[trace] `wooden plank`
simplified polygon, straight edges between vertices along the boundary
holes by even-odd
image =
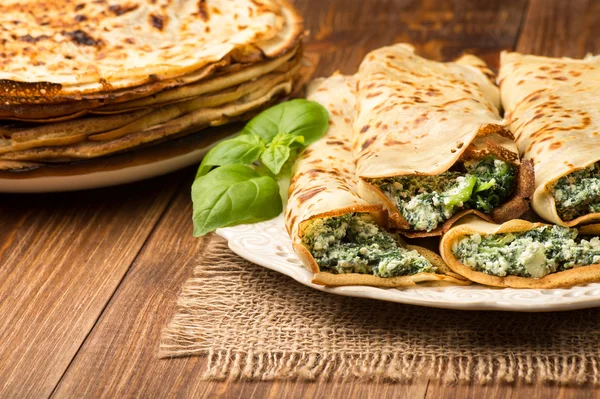
[[[516,50],[523,53],[530,53],[558,57],[562,56],[581,57],[590,52],[600,54],[600,2],[591,0],[575,0],[571,1],[555,0],[531,0],[521,34],[519,38]],[[520,398],[525,397],[533,399],[553,397],[562,398],[591,398],[600,396],[600,392],[596,392],[592,387],[563,386],[538,384],[532,385],[519,385],[515,387],[508,385],[478,386],[466,385],[451,387],[431,383],[426,397],[435,398],[446,396],[464,398],[498,397],[507,398]]]
[[[476,54],[485,59],[493,68],[497,67],[499,49],[513,49],[528,0],[515,0],[508,2],[489,0],[465,0],[447,1],[433,0],[419,1],[397,0],[379,0],[375,2],[360,0],[334,0],[321,3],[317,0],[295,1],[305,19],[306,29],[312,33],[306,49],[320,54],[321,63],[317,76],[326,76],[337,70],[346,73],[355,73],[358,65],[368,51],[398,42],[408,42],[414,44],[419,54],[433,59],[450,60],[465,52]]]
[[[92,332],[64,376],[55,392],[55,397],[106,396],[178,396],[259,397],[343,397],[351,395],[361,397],[402,396],[419,398],[425,395],[428,383],[418,382],[409,385],[356,383],[261,382],[209,383],[200,380],[199,376],[206,364],[203,357],[162,360],[156,359],[160,331],[174,310],[176,296],[195,264],[201,260],[204,241],[193,238],[191,234],[189,182],[180,189],[176,199],[160,222]],[[336,0],[320,3],[316,0],[304,0],[296,2],[305,17],[307,28],[314,34],[307,44],[307,51],[319,53],[320,61],[316,76],[326,75],[338,69],[348,73],[354,72],[363,56],[372,49],[399,41],[409,41],[416,44],[420,53],[438,59],[449,59],[468,49],[496,63],[498,50],[514,47],[526,1],[501,2],[491,1],[423,1],[381,0],[376,3],[359,0]]]
[[[394,392],[407,397],[425,397],[426,381],[411,385],[381,384],[345,384],[341,383],[323,384],[308,384],[301,382],[203,382],[199,377],[206,364],[205,357],[195,357],[160,360],[157,356],[158,344],[161,330],[174,311],[176,298],[183,283],[191,276],[192,266],[201,261],[205,240],[192,237],[190,224],[191,206],[187,190],[182,188],[179,194],[150,238],[122,285],[116,293],[53,395],[58,398],[83,397],[168,397],[176,395],[186,397],[221,397],[258,398],[269,397],[278,398],[293,392],[295,397],[313,397],[317,398],[340,397],[378,397],[382,394]]]
[[[175,185],[168,183],[175,178],[171,176],[116,188],[72,193],[33,195],[2,195],[0,208],[0,397],[44,397],[51,393],[139,251],[173,194]]]
[[[434,383],[430,383],[427,393],[427,398],[458,398],[465,399],[492,398],[515,399],[525,398],[530,399],[563,398],[568,398],[587,399],[598,398],[600,394],[590,387],[566,386],[562,386],[554,384],[549,385],[543,384],[534,384],[530,385],[524,384],[511,385],[507,384],[491,384],[482,386],[476,385],[468,385],[450,386]]]
[[[600,54],[600,2],[593,0],[572,0],[568,1],[556,0],[532,0],[528,9],[525,22],[516,48],[518,52],[558,57],[566,56],[580,58],[589,53]]]

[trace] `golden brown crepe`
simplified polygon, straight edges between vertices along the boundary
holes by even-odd
[[[224,92],[231,91],[243,85],[247,86],[257,80],[264,78],[272,79],[274,75],[284,74],[297,69],[303,54],[302,47],[298,45],[279,57],[256,63],[244,64],[232,64],[224,61],[205,67],[202,72],[189,75],[172,80],[153,82],[133,88],[113,91],[109,93],[104,93],[104,98],[72,100],[67,102],[40,105],[36,104],[0,104],[0,116],[7,119],[30,122],[51,123],[78,118],[90,113],[97,114],[105,114],[122,113],[143,108],[154,108],[170,103],[187,100],[201,96],[217,95]]]
[[[474,56],[466,55],[454,62],[443,63],[427,60],[416,55],[413,47],[406,43],[373,50],[363,61],[359,69],[358,113],[354,126],[354,145],[357,173],[359,180],[358,193],[369,202],[382,204],[389,213],[392,226],[404,230],[403,234],[410,236],[440,235],[458,218],[467,213],[475,213],[490,220],[502,221],[519,216],[528,209],[528,199],[533,184],[530,164],[521,164],[512,134],[505,128],[499,114],[500,99],[498,89],[490,79],[491,74],[483,61]],[[414,231],[396,206],[380,189],[371,183],[371,179],[421,175],[438,175],[447,171],[456,164],[471,159],[481,159],[490,154],[518,167],[517,189],[510,198],[489,216],[475,210],[463,210],[432,231]]]
[[[368,285],[388,287],[408,286],[427,281],[439,282],[443,281],[461,284],[466,283],[451,273],[438,256],[430,251],[419,247],[408,247],[408,251],[415,249],[432,264],[438,268],[439,273],[419,273],[414,275],[384,278],[373,275],[355,273],[341,274],[321,272],[317,263],[302,239],[307,228],[312,221],[319,219],[350,214],[367,214],[381,226],[385,225],[386,213],[380,205],[371,205],[359,197],[356,192],[356,180],[351,147],[352,125],[355,115],[356,77],[335,75],[326,79],[317,79],[308,87],[308,99],[319,102],[328,109],[330,116],[330,126],[325,136],[305,149],[296,162],[289,192],[289,199],[285,213],[286,226],[293,242],[294,249],[305,265],[315,274],[314,283],[330,286],[347,285]]]
[[[301,19],[287,0],[238,0],[234,2],[222,0],[201,1],[131,0],[125,3],[121,2],[92,1],[77,3],[65,0],[42,2],[35,0],[3,0],[0,5],[0,22],[5,28],[0,32],[3,48],[1,59],[0,80],[2,84],[1,102],[12,104],[44,104],[94,97],[99,93],[105,98],[107,92],[139,86],[149,82],[173,79],[193,73],[230,55],[242,61],[254,60],[262,54],[267,57],[275,57],[293,47],[302,30]]]
[[[292,91],[292,81],[282,83],[264,91],[256,92],[261,95],[246,102],[235,102],[221,107],[191,110],[180,115],[178,110],[169,109],[165,110],[168,117],[164,120],[160,118],[166,115],[162,113],[154,114],[155,119],[145,119],[153,114],[148,114],[136,119],[131,124],[110,132],[114,134],[104,136],[101,140],[86,140],[78,141],[73,144],[63,141],[57,146],[45,146],[6,152],[0,155],[0,161],[18,161],[29,162],[33,161],[56,162],[63,162],[78,159],[94,158],[134,148],[170,138],[178,137],[195,132],[210,126],[219,126],[232,121],[249,119],[258,111],[270,105],[277,98]],[[131,128],[120,135],[119,129]],[[78,139],[77,130],[72,138]],[[81,134],[87,137],[90,133],[86,132]],[[51,140],[51,136],[43,139]]]
[[[532,200],[532,208],[543,218],[556,224],[571,226],[600,220],[600,212],[591,212],[571,220],[562,220],[558,213],[552,187],[558,179],[575,171],[581,170],[600,161],[600,108],[597,100],[600,87],[600,56],[582,59],[554,58],[502,52],[499,79],[505,116],[515,136],[522,157],[533,161],[535,172],[536,185]]]
[[[541,278],[532,278],[508,275],[503,277],[488,274],[474,270],[459,261],[452,250],[454,246],[464,237],[477,233],[481,235],[523,232],[547,225],[542,223],[533,223],[528,221],[517,219],[509,221],[501,225],[493,224],[474,217],[470,216],[463,219],[443,236],[440,245],[440,252],[443,259],[452,270],[474,282],[486,285],[500,287],[549,289],[554,288],[565,288],[580,284],[600,281],[600,264],[594,264],[586,266],[580,266],[563,271],[551,273]],[[600,236],[600,224],[593,224],[577,228],[580,236]]]

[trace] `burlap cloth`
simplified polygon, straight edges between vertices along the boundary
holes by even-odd
[[[194,270],[194,276],[187,281],[178,300],[178,311],[163,331],[159,352],[161,357],[196,355],[208,356],[209,365],[203,377],[211,379],[339,379],[352,378],[406,381],[419,377],[452,381],[472,381],[476,383],[495,381],[542,381],[566,383],[600,383],[600,309],[578,311],[530,314],[526,313],[455,311],[426,308],[366,299],[343,297],[316,291],[302,285],[287,277],[242,260],[228,249],[224,240],[213,236],[201,263]]]

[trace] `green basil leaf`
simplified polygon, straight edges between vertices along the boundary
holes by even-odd
[[[282,212],[282,204],[279,194],[279,186],[273,178],[268,176],[260,176],[252,167],[245,165],[233,164],[219,167],[196,179],[192,186],[194,236],[201,236],[221,227],[267,220],[275,217]]]
[[[207,174],[213,166],[217,166],[235,164],[250,164],[258,160],[265,147],[264,143],[260,137],[252,134],[241,134],[233,138],[222,141],[210,150],[205,156],[197,172],[197,177]]]
[[[291,135],[304,137],[304,144],[308,145],[318,140],[326,132],[329,122],[329,115],[326,109],[318,103],[302,99],[297,99],[278,104],[262,112],[253,118],[245,127],[243,132],[255,134],[261,137],[265,143],[270,143],[279,133],[286,133]]]
[[[273,174],[277,175],[280,171],[283,165],[287,162],[290,157],[291,152],[290,148],[296,144],[302,145],[305,139],[301,136],[296,136],[286,133],[280,133],[273,138],[273,139],[262,154],[260,159],[264,165],[268,167]]]

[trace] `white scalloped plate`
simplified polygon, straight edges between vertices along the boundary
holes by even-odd
[[[265,222],[218,229],[217,234],[227,239],[229,248],[238,255],[252,262],[290,277],[304,285],[322,291],[340,295],[370,298],[394,302],[440,308],[471,310],[496,310],[530,312],[572,310],[600,306],[600,283],[589,284],[565,289],[503,289],[491,288],[475,284],[470,286],[417,287],[390,289],[365,286],[353,286],[329,288],[311,283],[312,273],[304,267],[292,250],[291,241],[285,229],[281,214],[278,218]]]

